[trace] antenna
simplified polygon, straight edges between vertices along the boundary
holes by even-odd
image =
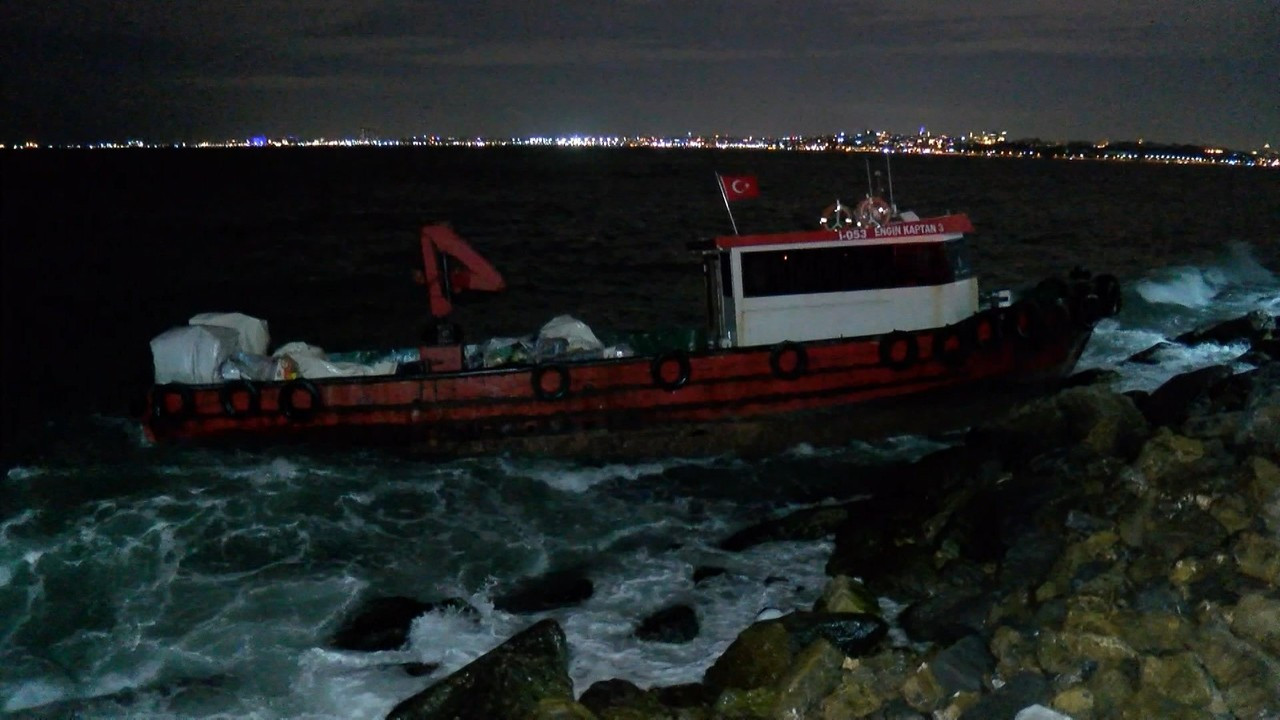
[[[867,197],[872,197],[874,193],[874,189],[872,183],[872,178],[869,158],[864,159],[866,163],[867,181]]]
[[[896,215],[897,211],[896,203],[894,199],[891,165],[891,153],[886,152],[886,167],[888,182],[890,208],[892,213]]]

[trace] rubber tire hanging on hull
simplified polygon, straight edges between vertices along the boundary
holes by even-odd
[[[894,331],[880,337],[879,343],[879,358],[882,365],[898,370],[903,370],[912,366],[918,360],[919,354],[918,342],[915,335],[902,331]],[[899,343],[903,343],[904,349],[901,358],[893,351]]]
[[[544,401],[552,401],[564,398],[568,393],[570,385],[570,376],[567,368],[559,364],[537,365],[531,374],[531,383],[535,396]],[[558,382],[554,388],[548,389],[543,382],[543,378],[549,373],[555,373]]]
[[[968,359],[972,350],[970,333],[966,332],[959,324],[952,324],[938,329],[932,336],[931,352],[934,358],[939,360],[948,367],[955,368],[961,367]],[[951,348],[946,347],[951,340],[955,340],[955,346]]]
[[[684,351],[674,350],[662,353],[655,357],[650,366],[651,376],[654,384],[668,391],[675,391],[687,384],[691,375],[691,367],[689,357]],[[667,378],[665,371],[665,367],[672,362],[676,363],[678,372],[676,378]]]
[[[984,353],[994,353],[998,351],[1003,343],[1004,331],[1002,325],[1000,312],[995,309],[989,309],[975,315],[968,321],[969,325],[968,333],[974,349]]]
[[[790,380],[798,379],[807,373],[808,367],[807,351],[802,345],[789,341],[784,341],[773,348],[770,354],[769,363],[773,375],[781,379]],[[785,355],[793,355],[793,360],[789,369],[783,367],[782,360]]]
[[[226,383],[219,390],[219,398],[225,415],[232,418],[242,418],[256,416],[260,411],[260,393],[256,385],[246,380],[239,380]],[[241,410],[236,404],[236,396],[242,392],[246,397],[245,408]]]
[[[323,405],[321,397],[317,387],[311,381],[304,379],[298,379],[287,382],[279,391],[278,404],[281,413],[288,419],[295,422],[302,422],[311,418]],[[298,406],[295,395],[300,392],[308,396],[310,404],[305,406]]]

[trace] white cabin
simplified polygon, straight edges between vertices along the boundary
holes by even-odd
[[[901,217],[879,226],[757,235],[719,237],[705,253],[711,333],[719,347],[744,347],[881,334],[897,330],[909,331],[940,327],[961,321],[979,311],[979,293],[963,235],[973,229],[965,214],[922,219],[905,212]]]

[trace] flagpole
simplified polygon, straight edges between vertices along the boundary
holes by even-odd
[[[715,173],[717,185],[720,190],[726,209],[730,219],[734,235],[739,235],[734,218],[732,214],[731,208],[722,179],[718,172]]]

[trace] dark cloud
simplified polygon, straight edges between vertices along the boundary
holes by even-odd
[[[1270,0],[1082,0],[1067,4],[1025,0],[990,2],[774,0],[474,0],[470,2],[358,0],[165,1],[47,0],[9,4],[0,13],[5,108],[0,124],[0,140],[83,141],[140,137],[157,140],[244,137],[252,134],[353,135],[366,126],[388,135],[425,134],[705,133],[776,134],[876,127],[907,130],[922,124],[946,133],[988,128],[1058,139],[1138,137],[1250,147],[1280,140],[1280,105],[1274,98],[1280,77],[1280,4]]]

